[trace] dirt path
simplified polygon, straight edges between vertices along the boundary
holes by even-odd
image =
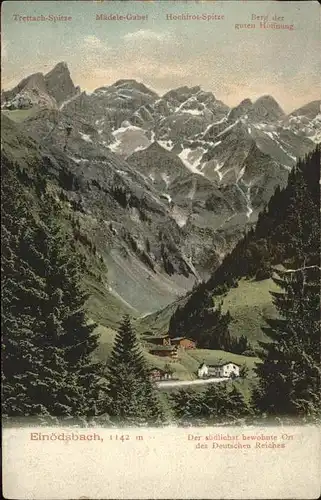
[[[158,382],[156,383],[157,387],[161,388],[168,387],[172,388],[173,387],[178,387],[178,388],[182,387],[198,385],[203,385],[225,381],[228,379],[226,378],[209,378],[207,379],[202,379],[182,381],[164,381]]]

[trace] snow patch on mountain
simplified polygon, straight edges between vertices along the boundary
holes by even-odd
[[[251,184],[246,185],[243,181],[243,184],[247,190],[245,192],[240,186],[237,181],[235,184],[235,185],[239,191],[246,201],[246,215],[249,220],[253,211],[253,209],[251,203]]]
[[[169,151],[171,151],[173,149],[174,145],[172,141],[170,140],[165,141],[161,140],[159,140],[157,141],[160,146]]]
[[[213,123],[212,123],[205,129],[204,134],[209,131],[211,127],[221,124],[225,122],[227,122],[228,115],[226,116],[225,116],[219,120]]]
[[[178,226],[182,228],[183,227],[186,225],[188,218],[188,216],[186,212],[175,205],[172,210],[171,215],[173,219],[174,219]]]
[[[242,178],[245,172],[245,167],[242,167],[242,168],[237,176],[236,183],[238,183]]]
[[[136,146],[138,147],[134,149],[133,152],[133,153],[139,151],[141,151],[147,149],[148,145],[146,146]]]
[[[82,138],[84,141],[91,143],[93,142],[90,136],[90,135],[80,132],[79,133],[79,134]]]
[[[195,116],[203,115],[203,111],[198,109],[184,109],[182,110],[181,111],[181,112]]]
[[[314,135],[310,136],[308,136],[308,138],[317,144],[321,142],[321,131],[317,131]]]
[[[128,177],[128,173],[121,169],[116,169],[116,172],[126,177]]]
[[[236,121],[227,127],[221,132],[218,135],[217,133],[217,137],[220,137],[230,130],[234,128],[237,124],[238,122],[239,124],[239,120],[236,120]]]
[[[273,140],[274,140],[274,136],[272,132],[268,131],[268,132],[264,130],[263,132],[267,135],[269,136],[267,137],[269,137]]]
[[[251,215],[253,212],[253,210],[251,204],[251,185],[248,185],[246,194],[247,206],[247,210],[246,214],[248,219],[250,219]]]
[[[141,223],[140,215],[138,209],[135,207],[131,207],[129,213],[130,211],[130,216],[131,220],[132,220],[137,223]]]
[[[161,173],[161,177],[164,181],[167,188],[168,187],[170,183],[170,176],[166,173]]]
[[[191,189],[187,196],[188,199],[193,200],[195,196],[196,192],[197,182],[196,184],[196,180],[194,177]]]
[[[276,144],[281,148],[279,149],[283,149],[281,150],[286,153],[288,157],[289,157],[295,161],[297,160],[297,158],[289,153],[289,151],[284,148],[281,143],[280,140],[275,140]]]
[[[196,102],[196,98],[193,96],[192,96],[187,99],[181,104],[179,105],[181,106],[176,107],[175,112],[180,112],[188,103],[192,103]]]
[[[192,148],[184,148],[178,156],[182,161],[184,164],[191,172],[199,174],[204,176],[204,174],[198,167],[200,163],[202,157],[205,150],[204,148],[190,149]]]
[[[224,174],[220,171],[223,166],[224,166],[224,162],[220,162],[216,161],[216,165],[214,169],[214,171],[218,174],[219,178],[219,180],[220,182],[223,178]]]
[[[137,151],[143,150],[150,146],[151,142],[146,135],[146,130],[136,126],[132,125],[127,121],[122,123],[122,126],[112,132],[112,134],[115,140],[113,143],[108,146],[111,151],[115,153],[120,154],[126,157]]]
[[[77,158],[72,156],[68,156],[71,160],[78,164],[82,162],[89,162],[89,160],[84,158]]]
[[[67,104],[68,104],[74,100],[78,97],[80,92],[79,92],[70,98],[66,100],[61,103],[58,109],[59,109],[60,112]]]

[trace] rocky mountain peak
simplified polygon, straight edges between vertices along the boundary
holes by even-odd
[[[52,70],[45,75],[45,79],[47,91],[51,96],[55,98],[57,105],[68,99],[78,94],[80,90],[79,87],[75,87],[70,75],[70,71],[66,62],[59,62]]]
[[[37,88],[40,90],[45,90],[45,85],[44,76],[42,73],[38,72],[31,75],[25,79],[21,81],[18,87],[20,87],[20,90],[30,88]]]
[[[19,82],[19,84],[12,89],[7,91],[3,91],[2,94],[5,99],[8,100],[12,99],[15,95],[24,90],[31,89],[36,89],[45,91],[45,83],[43,74],[39,72],[30,75]]]
[[[196,94],[201,91],[201,87],[199,86],[190,87],[186,86],[182,86],[175,89],[173,89],[169,91],[163,95],[163,99],[164,99],[170,102],[181,103],[185,101],[190,97]]]
[[[272,96],[268,95],[264,95],[259,98],[254,102],[253,107],[255,114],[260,117],[265,118],[269,120],[276,120],[281,118],[285,113],[277,102]]]
[[[252,112],[253,108],[253,103],[248,97],[240,102],[240,104],[233,108],[231,110],[229,114],[229,120],[235,120],[247,114]]]
[[[134,79],[122,79],[117,81],[111,86],[121,89],[132,89],[155,97],[155,98],[159,96],[157,94],[142,83]]]
[[[61,71],[65,71],[69,73],[69,71],[68,64],[64,61],[60,61],[62,62],[57,63],[54,67],[48,74]]]
[[[247,98],[241,101],[239,105],[232,109],[229,115],[229,120],[235,120],[242,117],[247,118],[254,122],[269,122],[277,120],[285,116],[284,112],[277,102],[272,96],[268,95],[264,95],[259,98],[254,102]]]
[[[321,100],[315,100],[291,112],[289,116],[304,116],[311,119],[315,118],[317,115],[321,113]]]
[[[255,223],[259,212],[265,206],[277,185],[284,186],[289,172],[297,160],[312,149],[321,127],[315,102],[297,110],[297,116],[282,117],[283,111],[272,96],[266,95],[255,101],[246,98],[232,110],[198,85],[175,88],[159,98],[147,87],[135,79],[123,79],[89,94],[79,93],[72,81],[67,63],[61,62],[45,75],[37,73],[26,78],[11,92],[12,98],[9,103],[5,92],[5,115],[23,119],[19,126],[46,150],[46,156],[38,162],[63,191],[71,209],[84,214],[98,250],[107,258],[109,275],[120,277],[113,284],[113,290],[128,303],[142,311],[166,304],[177,294],[182,295],[193,286],[195,278],[205,279],[213,264],[232,248],[246,227]],[[26,159],[31,146],[18,136],[14,148],[22,147],[19,157]],[[21,113],[10,111],[33,106],[44,109]],[[151,298],[150,289],[157,290]],[[313,119],[307,119],[308,112]]]
[[[24,79],[14,88],[8,91],[4,91],[1,97],[1,107],[5,109],[28,109],[34,106],[46,107],[51,108],[56,107],[56,102],[48,93],[43,73],[38,72],[31,75]]]
[[[60,62],[50,71],[46,74],[39,72],[33,74],[22,80],[17,86],[10,90],[3,93],[1,105],[5,108],[10,109],[27,109],[36,106],[43,108],[57,108],[63,102],[79,94],[81,90],[73,84],[67,64],[64,62]]]
[[[252,103],[251,99],[247,98],[243,100],[242,100],[240,104],[239,103],[239,107],[248,107],[252,106],[253,103]]]
[[[261,96],[253,103],[255,104],[259,104],[257,103],[273,106],[279,106],[279,105],[273,96],[267,94],[265,95]]]

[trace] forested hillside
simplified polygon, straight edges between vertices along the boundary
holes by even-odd
[[[2,285],[2,387],[3,415],[11,417],[28,417],[37,415],[52,419],[59,417],[87,418],[101,412],[104,401],[101,382],[104,365],[93,362],[92,355],[98,344],[98,337],[95,331],[96,325],[86,317],[85,303],[88,297],[82,286],[82,277],[86,272],[86,260],[76,248],[75,242],[63,228],[59,205],[53,196],[48,193],[45,181],[39,172],[29,173],[7,157],[2,158],[1,209],[2,257],[1,263]],[[32,182],[41,206],[36,204],[31,191],[26,189],[29,178]],[[41,207],[41,213],[36,211]]]
[[[97,251],[88,239],[75,237],[77,225],[56,195],[38,168],[37,155],[28,165],[19,163],[8,155],[3,155],[1,193],[1,237],[2,255],[1,266],[2,288],[1,314],[2,338],[2,413],[6,420],[18,419],[21,425],[21,418],[36,418],[45,423],[66,419],[84,424],[94,420],[108,425],[112,419],[136,423],[147,420],[155,423],[163,417],[156,394],[149,380],[143,353],[130,326],[129,318],[125,320],[115,341],[111,366],[107,368],[106,361],[98,361],[95,354],[99,345],[99,334],[97,326],[88,315],[89,308],[88,279],[99,284],[99,277],[93,271],[106,272]],[[108,297],[104,296],[104,306],[109,307]],[[121,387],[121,382],[129,393],[129,398]],[[117,320],[121,321],[120,308]]]
[[[255,230],[248,232],[207,283],[201,285],[193,292],[183,307],[178,307],[170,322],[170,330],[172,334],[184,333],[199,341],[212,343],[225,342],[228,337],[228,314],[223,315],[220,306],[213,306],[216,294],[220,295],[231,287],[238,287],[239,278],[259,280],[272,276],[271,299],[277,314],[273,317],[262,318],[261,328],[265,336],[265,341],[259,341],[259,348],[255,351],[261,359],[255,370],[257,379],[250,398],[250,408],[244,412],[248,415],[253,411],[253,416],[288,419],[299,418],[308,421],[320,418],[320,382],[321,378],[320,351],[320,215],[319,207],[320,192],[320,147],[299,162],[290,174],[287,187],[283,190],[277,189],[268,206],[260,216]],[[206,412],[207,398],[205,393],[201,398],[187,392],[182,392],[173,397],[174,407],[179,418],[197,420]],[[227,408],[218,404],[215,412],[211,414],[217,416]],[[222,392],[218,391],[214,398],[218,402]],[[245,406],[239,402],[240,416]],[[228,402],[230,396],[222,399]]]
[[[295,168],[290,172],[287,186],[283,189],[277,188],[264,211],[260,214],[255,228],[248,231],[231,252],[224,259],[222,263],[207,282],[199,285],[190,295],[183,306],[179,306],[171,317],[169,331],[172,336],[183,334],[190,336],[202,344],[206,342],[224,347],[229,342],[227,330],[228,322],[228,313],[222,313],[220,304],[214,297],[222,297],[229,289],[238,287],[238,283],[241,278],[259,281],[272,277],[274,266],[283,265],[289,267],[295,267],[304,260],[305,265],[313,265],[319,263],[320,247],[319,201],[320,193],[320,145],[314,151],[298,162]],[[207,341],[203,339],[207,330]]]

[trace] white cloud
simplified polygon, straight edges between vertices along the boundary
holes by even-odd
[[[142,41],[155,41],[162,42],[168,40],[171,36],[168,32],[159,33],[149,29],[142,29],[137,31],[125,34],[123,38],[125,42]]]
[[[96,49],[99,48],[103,48],[104,46],[102,42],[97,36],[93,35],[89,35],[84,38],[84,43],[87,48],[92,48]]]

